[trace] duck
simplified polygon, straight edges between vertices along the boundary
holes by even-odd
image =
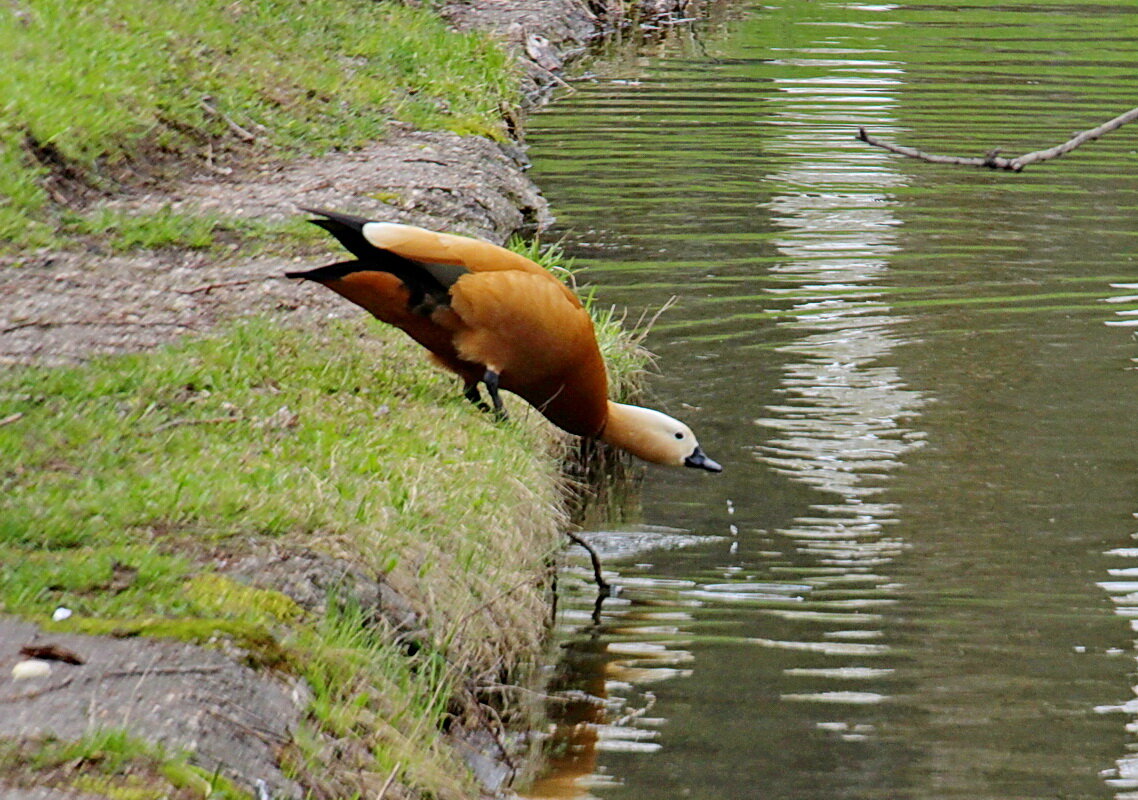
[[[704,453],[691,429],[685,423],[654,409],[614,402],[608,398],[607,372],[590,315],[574,292],[553,274],[527,257],[482,239],[315,208],[300,209],[314,216],[308,220],[331,234],[354,258],[309,270],[287,272],[285,277],[318,283],[402,331],[428,351],[437,364],[462,378],[464,396],[479,407],[505,418],[502,390],[519,396],[560,429],[577,436],[604,441],[650,463],[720,472],[722,467]],[[486,389],[490,403],[483,402],[480,386]]]

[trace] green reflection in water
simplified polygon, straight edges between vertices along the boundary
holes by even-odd
[[[1138,145],[1127,127],[1062,159],[1011,175],[916,163],[856,142],[856,127],[932,152],[977,155],[999,145],[1009,155],[1049,146],[1131,107],[1138,54],[1138,6],[1117,3],[937,2],[907,5],[791,0],[776,6],[736,3],[715,6],[708,22],[630,57],[601,59],[592,80],[536,118],[530,129],[536,175],[560,217],[559,230],[603,300],[639,311],[678,298],[647,341],[661,358],[655,398],[690,421],[727,472],[713,477],[651,471],[641,496],[641,521],[711,536],[705,543],[609,561],[613,581],[625,588],[594,623],[585,578],[569,572],[557,684],[608,699],[570,703],[567,756],[540,790],[560,796],[616,798],[952,798],[1127,797],[1138,788],[1138,707],[1128,706],[1136,663],[1129,621],[1138,616],[1138,586],[1117,578],[1133,568],[1138,490],[1136,383]],[[766,596],[779,584],[801,586],[792,597]]]

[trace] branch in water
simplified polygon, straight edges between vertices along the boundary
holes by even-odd
[[[928,162],[991,168],[1019,172],[1030,164],[1056,158],[1066,154],[1081,146],[1138,119],[1138,108],[1134,108],[1103,124],[1077,134],[1067,141],[1054,147],[1029,153],[1010,159],[999,156],[999,149],[994,149],[983,157],[961,157],[930,154],[916,149],[893,144],[879,139],[869,134],[864,127],[859,127],[857,138],[862,141],[900,155]]]

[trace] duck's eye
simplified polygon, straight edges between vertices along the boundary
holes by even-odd
[[[674,435],[675,439],[680,440],[684,438],[685,434],[682,432],[676,432]]]

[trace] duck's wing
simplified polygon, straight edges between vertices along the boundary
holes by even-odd
[[[479,363],[500,375],[501,387],[521,396],[563,429],[582,435],[594,435],[603,426],[607,397],[607,375],[590,316],[573,295],[566,296],[560,283],[537,275],[516,271],[474,272],[460,278],[451,288],[449,314],[453,314],[455,352],[464,360]],[[443,324],[450,324],[442,314],[434,315]]]

